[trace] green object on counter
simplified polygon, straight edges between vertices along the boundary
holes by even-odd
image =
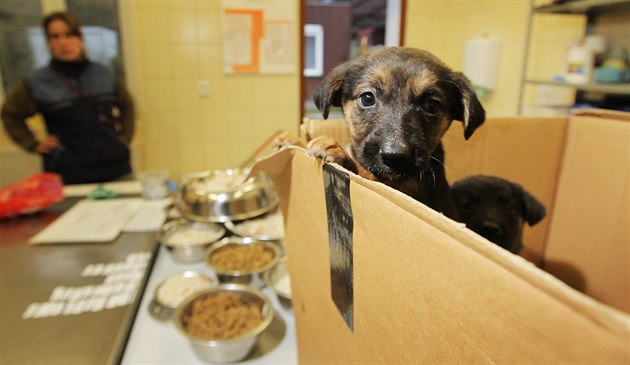
[[[117,196],[117,192],[112,190],[105,189],[102,184],[100,184],[93,190],[88,194],[88,198],[93,200],[100,199],[109,199],[114,198]]]

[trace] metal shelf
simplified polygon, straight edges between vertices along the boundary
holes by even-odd
[[[609,84],[599,83],[573,84],[559,81],[537,80],[529,79],[525,82],[530,84],[547,85],[560,86],[567,87],[571,87],[582,91],[603,93],[613,95],[630,95],[630,83]]]
[[[599,8],[609,6],[624,4],[630,4],[630,0],[576,0],[572,1],[568,1],[560,4],[555,4],[545,5],[534,8],[534,12],[539,13],[571,14],[584,14],[598,9]]]

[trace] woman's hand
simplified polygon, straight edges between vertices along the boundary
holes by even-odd
[[[35,150],[37,152],[41,154],[46,154],[59,147],[60,144],[58,138],[54,135],[49,135],[49,136],[44,139],[45,140],[40,141]]]

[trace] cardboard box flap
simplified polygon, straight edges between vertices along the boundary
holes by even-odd
[[[630,317],[580,294],[521,258],[507,253],[468,230],[419,203],[381,184],[366,180],[334,166],[332,174],[336,180],[331,183],[330,173],[318,160],[305,156],[300,150],[283,151],[257,163],[254,167],[269,173],[281,194],[281,203],[286,221],[285,241],[292,281],[294,311],[296,319],[300,362],[397,362],[401,363],[454,362],[560,361],[629,362]],[[343,227],[351,227],[351,237],[333,232],[339,222],[329,225],[329,217],[343,217]],[[327,208],[327,198],[349,205],[336,213]],[[346,181],[349,200],[335,195],[343,191]]]
[[[545,259],[544,269],[548,271],[574,287],[603,302],[630,313],[630,262],[629,194],[630,188],[629,173],[630,151],[630,113],[595,110],[583,110],[570,117],[565,156],[562,166]]]
[[[349,133],[347,123],[344,119],[331,119],[325,120],[319,119],[303,118],[302,124],[300,126],[300,136],[307,141],[317,136],[326,135],[331,137],[340,143],[344,144],[349,142]]]
[[[573,109],[572,112],[573,117],[593,117],[606,119],[613,120],[626,121],[630,121],[630,113],[626,112],[612,110],[606,109]]]

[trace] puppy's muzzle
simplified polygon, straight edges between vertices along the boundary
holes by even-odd
[[[408,143],[392,141],[388,141],[383,144],[379,150],[379,153],[385,165],[394,170],[396,170],[404,168],[414,164],[415,157],[413,152]]]
[[[491,221],[485,221],[478,225],[478,227],[479,233],[485,236],[496,237],[503,234],[503,230],[501,226],[495,222]]]

